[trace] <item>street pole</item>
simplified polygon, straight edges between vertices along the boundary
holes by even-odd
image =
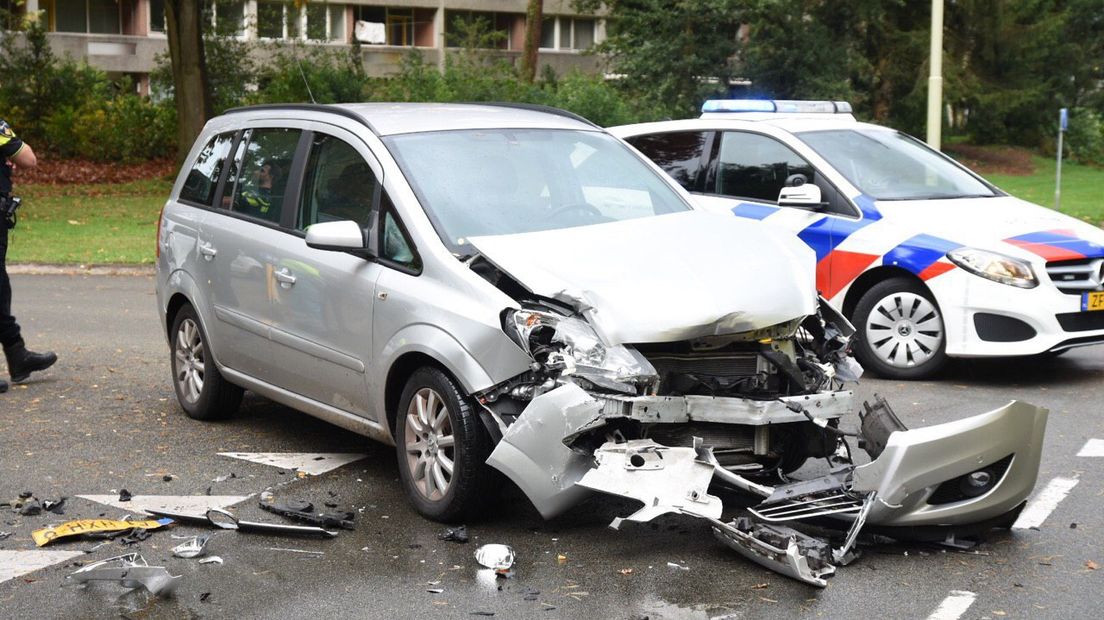
[[[1060,198],[1061,176],[1063,153],[1063,137],[1068,127],[1068,108],[1061,108],[1059,118],[1059,128],[1057,149],[1056,162],[1056,180],[1055,203],[1055,210],[1060,210]]]
[[[943,82],[942,73],[943,25],[943,0],[932,0],[930,50],[930,71],[928,83],[927,128],[927,144],[937,150],[941,150],[942,94],[942,86]]]

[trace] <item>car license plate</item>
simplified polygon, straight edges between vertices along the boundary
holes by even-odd
[[[1088,292],[1083,294],[1082,303],[1082,311],[1104,311],[1104,291],[1100,292]]]

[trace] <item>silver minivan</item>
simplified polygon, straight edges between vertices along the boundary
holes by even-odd
[[[684,190],[631,147],[580,117],[551,108],[498,104],[265,105],[231,111],[208,122],[180,172],[158,227],[157,301],[170,348],[173,383],[180,405],[194,419],[230,416],[247,390],[396,447],[401,480],[416,510],[432,519],[454,521],[472,516],[495,487],[488,463],[515,482],[545,517],[553,517],[595,491],[635,498],[645,507],[626,519],[640,522],[671,512],[709,519],[723,541],[754,560],[814,584],[829,572],[829,563],[768,544],[778,507],[798,502],[800,519],[830,515],[855,532],[867,522],[886,526],[953,525],[1014,518],[1035,481],[1046,411],[1019,403],[951,424],[908,431],[882,401],[866,409],[860,433],[843,429],[839,419],[853,412],[852,393],[843,387],[862,373],[848,352],[852,326],[816,296],[813,252],[791,236],[756,222],[697,210]],[[710,489],[721,484],[758,498],[761,510],[743,521],[721,522],[722,502]],[[797,488],[787,478],[813,456],[832,460],[832,480]],[[844,439],[859,434],[873,462],[855,466]]]

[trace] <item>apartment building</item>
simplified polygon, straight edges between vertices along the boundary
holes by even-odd
[[[263,55],[265,46],[277,42],[295,42],[341,48],[360,42],[365,67],[371,76],[384,76],[396,72],[403,55],[413,50],[432,62],[443,62],[448,49],[456,47],[460,24],[481,17],[496,33],[496,52],[513,59],[520,56],[524,40],[527,0],[311,0],[300,10],[289,0],[209,0],[207,10],[208,26],[258,44],[255,52]],[[11,0],[0,0],[0,4],[18,12],[42,11],[52,48],[58,55],[69,55],[107,72],[132,76],[142,92],[148,92],[148,75],[155,68],[157,54],[167,51],[164,14],[165,0],[23,0],[22,6]],[[549,65],[560,74],[576,67],[585,71],[598,71],[599,58],[582,53],[604,38],[604,23],[600,16],[576,14],[569,0],[545,0],[539,66]]]

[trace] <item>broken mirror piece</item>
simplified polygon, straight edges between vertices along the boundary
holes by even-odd
[[[467,529],[465,525],[461,525],[454,528],[449,528],[438,535],[438,539],[444,541],[460,543],[465,543],[469,542],[469,537]]]
[[[86,583],[92,581],[115,581],[127,588],[143,587],[154,595],[167,594],[172,591],[180,577],[171,575],[164,567],[149,566],[141,555],[136,553],[130,553],[89,564],[68,575],[66,579],[74,583]]]
[[[203,535],[201,536],[193,536],[172,549],[172,555],[183,558],[194,558],[204,554],[206,546],[212,535]]]
[[[515,558],[514,550],[509,546],[501,544],[487,544],[479,547],[475,553],[475,558],[481,566],[499,571],[509,570],[513,565]]]

